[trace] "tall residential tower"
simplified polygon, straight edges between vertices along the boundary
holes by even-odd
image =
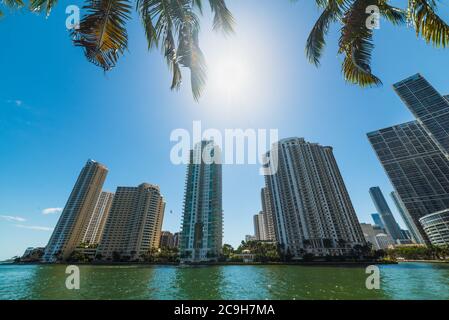
[[[271,207],[274,215],[277,242],[297,259],[307,253],[323,256],[348,254],[355,245],[361,245],[365,244],[364,236],[339,169],[333,154],[333,148],[313,143],[309,143],[301,138],[288,138],[280,141],[274,145],[266,158],[277,159],[277,164],[270,161],[268,165],[273,174],[265,176],[266,185],[269,190]],[[272,156],[277,152],[277,157]]]
[[[45,249],[42,261],[47,263],[67,260],[74,250],[82,241],[102,189],[103,184],[107,176],[108,170],[104,165],[89,159],[79,175],[77,180],[50,239]]]
[[[128,261],[143,260],[150,253],[151,249],[158,249],[160,244],[161,232],[162,225],[165,207],[165,203],[158,186],[150,184],[144,183],[136,187],[118,187],[116,191],[110,212],[106,223],[101,241],[97,251],[97,256],[100,256],[102,260],[124,260]]]
[[[193,150],[190,151],[190,158],[187,173],[184,200],[184,205],[180,238],[180,253],[182,262],[216,261],[220,256],[222,249],[223,225],[222,194],[222,177],[221,150],[211,141],[203,141],[196,144]]]
[[[100,195],[90,220],[83,238],[82,242],[86,244],[98,244],[100,241],[103,233],[104,227],[110,211],[114,195],[114,193],[103,191]]]

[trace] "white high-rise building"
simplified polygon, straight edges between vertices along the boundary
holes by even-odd
[[[109,214],[113,199],[114,193],[103,191],[100,195],[90,220],[85,234],[84,235],[82,242],[86,244],[97,244],[100,242],[103,232],[105,224]]]
[[[180,254],[182,262],[216,261],[219,257],[222,251],[223,223],[222,196],[222,176],[221,153],[220,149],[211,141],[203,141],[196,144],[193,150],[190,151],[190,162],[188,166],[185,191],[181,233],[180,236]]]
[[[42,261],[47,263],[66,260],[81,242],[86,231],[96,205],[109,169],[107,169],[104,165],[89,159],[79,175],[74,187],[60,217],[49,241],[45,249]]]
[[[268,173],[265,177],[266,185],[269,190],[271,207],[273,214],[276,231],[276,240],[286,252],[290,252],[295,258],[299,258],[306,253],[322,256],[327,255],[338,255],[349,254],[355,245],[364,245],[365,241],[361,228],[331,148],[308,142],[301,138],[290,138],[282,140],[275,144],[266,156],[270,160],[267,166]]]

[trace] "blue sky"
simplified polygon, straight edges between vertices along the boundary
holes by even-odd
[[[246,74],[244,91],[228,99],[212,82],[198,104],[193,101],[187,80],[179,92],[169,91],[170,77],[165,63],[159,52],[148,53],[143,31],[137,18],[129,23],[129,49],[113,71],[106,73],[86,61],[80,48],[73,47],[65,28],[65,4],[59,3],[49,18],[26,12],[10,13],[0,21],[0,33],[4,43],[0,56],[0,260],[23,252],[27,246],[45,246],[58,219],[59,213],[42,214],[44,209],[63,207],[79,172],[87,159],[91,158],[105,164],[110,171],[104,188],[113,192],[117,186],[131,186],[146,182],[159,184],[167,203],[163,229],[177,231],[180,227],[185,171],[185,166],[173,166],[170,161],[170,133],[177,128],[192,130],[192,121],[201,119],[203,128],[279,129],[280,137],[300,136],[309,141],[332,146],[360,221],[371,222],[370,215],[375,210],[368,193],[369,187],[378,185],[382,188],[399,223],[403,224],[388,195],[392,188],[366,137],[367,132],[411,120],[412,116],[392,90],[393,83],[420,71],[443,94],[449,93],[447,78],[447,52],[428,46],[407,27],[393,28],[385,21],[381,21],[381,29],[375,32],[376,49],[374,53],[373,70],[385,82],[382,88],[364,89],[344,83],[340,71],[341,57],[337,57],[338,28],[332,29],[321,67],[316,68],[308,63],[304,54],[305,41],[318,13],[311,1],[294,3],[288,1],[250,0],[245,1],[227,0],[237,22],[236,36],[226,37],[212,31],[208,13],[204,18],[200,40],[211,71],[228,55],[245,67]],[[264,185],[257,165],[223,166],[224,241],[236,245],[248,234],[253,233],[252,216],[260,210],[260,188]]]

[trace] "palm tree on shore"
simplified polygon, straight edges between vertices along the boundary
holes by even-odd
[[[178,89],[182,81],[182,67],[190,69],[190,79],[193,96],[198,101],[206,80],[206,68],[205,59],[200,48],[198,36],[200,28],[199,17],[202,13],[204,0],[122,0],[85,0],[84,15],[80,23],[79,29],[73,29],[71,33],[74,44],[83,48],[87,60],[107,71],[114,67],[127,48],[128,40],[126,25],[130,18],[133,4],[139,14],[148,43],[148,49],[160,48],[172,75],[171,89]],[[389,0],[314,0],[322,12],[312,29],[306,43],[306,55],[309,61],[318,67],[326,44],[326,37],[332,24],[340,25],[340,35],[337,52],[343,56],[342,71],[345,80],[363,87],[380,85],[381,81],[371,70],[372,53],[374,48],[373,37],[375,29],[368,28],[367,23],[371,13],[367,9],[375,6],[378,10],[378,14],[395,25],[407,24],[415,29],[417,36],[423,38],[427,43],[444,48],[449,45],[449,26],[438,14],[438,0],[403,0],[403,8],[392,7]],[[214,15],[214,29],[229,33],[233,32],[234,19],[224,0],[207,0]],[[44,12],[49,15],[57,0],[30,0],[28,7],[33,11]],[[4,7],[19,9],[25,7],[24,0],[0,0]]]

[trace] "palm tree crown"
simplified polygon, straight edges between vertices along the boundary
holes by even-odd
[[[78,29],[72,29],[71,34],[74,44],[83,48],[87,60],[107,71],[114,68],[128,46],[128,37],[126,25],[131,16],[131,10],[134,5],[142,22],[148,44],[148,49],[160,48],[172,75],[171,89],[178,89],[182,81],[182,67],[189,69],[193,97],[198,100],[206,81],[206,68],[205,59],[199,45],[199,33],[200,29],[199,16],[203,11],[203,0],[135,0],[134,4],[130,0],[85,0],[84,13]],[[404,0],[404,8],[398,8],[390,5],[391,0],[315,0],[316,4],[322,11],[311,31],[306,43],[306,55],[309,61],[318,66],[326,43],[326,36],[332,24],[338,24],[340,28],[340,36],[338,44],[338,53],[343,55],[342,72],[345,80],[363,87],[380,85],[381,81],[371,70],[372,53],[374,48],[373,37],[374,29],[368,27],[367,23],[370,13],[367,8],[376,7],[379,15],[395,25],[407,23],[416,30],[416,34],[435,46],[444,48],[449,45],[449,26],[437,13],[438,5],[436,0]],[[214,29],[229,33],[233,32],[234,19],[224,0],[207,0],[214,16],[213,21]],[[44,12],[49,15],[57,0],[30,0],[29,9],[33,11]],[[0,0],[4,7],[19,9],[25,7],[23,0]],[[0,18],[3,13],[0,9]]]

